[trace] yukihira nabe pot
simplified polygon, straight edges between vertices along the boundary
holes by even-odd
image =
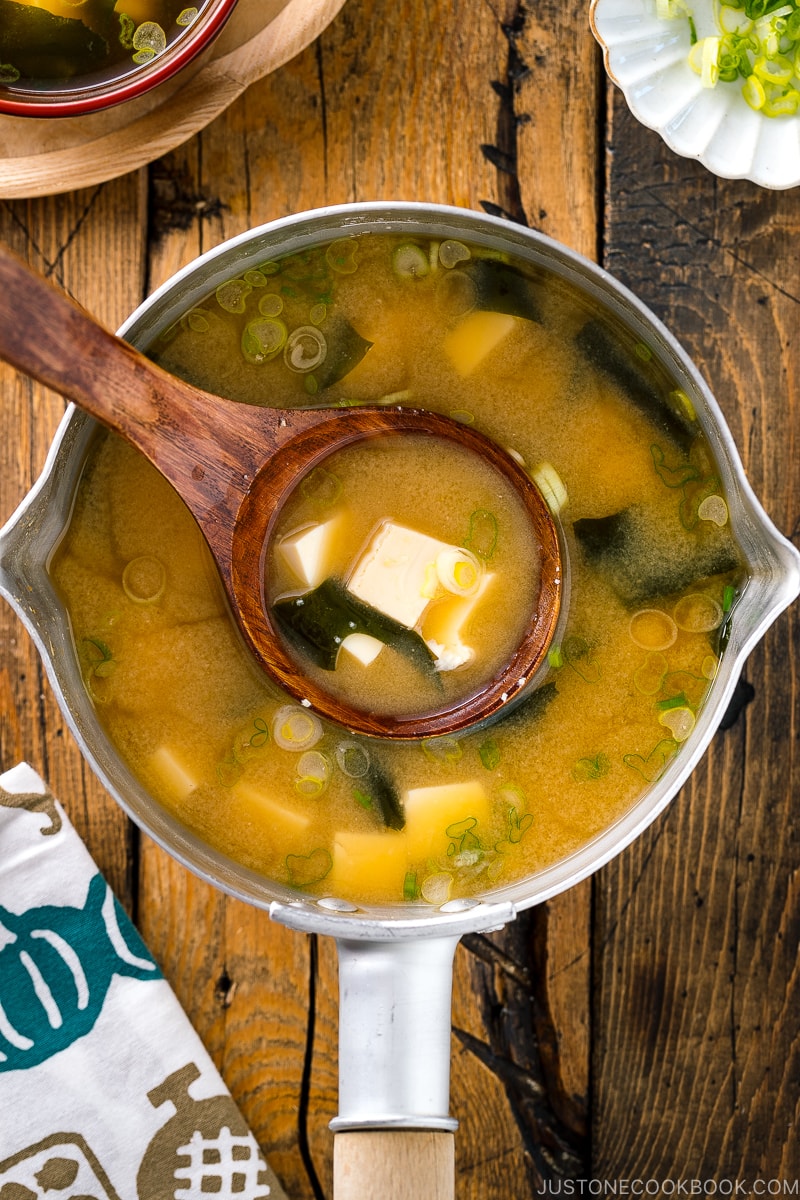
[[[67,617],[48,575],[48,562],[65,529],[96,422],[72,407],[67,411],[39,481],[0,534],[0,589],[26,625],[38,648],[66,718],[88,762],[130,817],[187,867],[229,893],[266,909],[273,919],[298,930],[333,935],[338,945],[340,989],[340,1074],[334,1172],[337,1200],[373,1195],[453,1195],[453,1119],[449,1113],[451,965],[461,935],[500,928],[520,910],[543,901],[590,874],[626,846],[656,817],[686,780],[720,723],[747,655],[772,622],[800,592],[800,555],[773,527],[752,492],[720,410],[699,373],[670,333],[632,294],[589,261],[541,235],[488,216],[444,206],[397,203],[372,203],[332,207],[275,221],[221,245],[178,273],[135,311],[119,333],[143,348],[223,281],[265,261],[353,233],[376,232],[460,240],[510,254],[578,290],[595,307],[649,348],[690,401],[719,466],[733,531],[746,563],[747,582],[731,614],[728,644],[693,730],[658,780],[617,820],[576,852],[520,881],[440,905],[359,906],[334,896],[313,897],[268,880],[212,849],[167,812],[132,775],[103,730],[83,682]]]

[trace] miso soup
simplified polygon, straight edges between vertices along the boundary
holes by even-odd
[[[652,352],[551,274],[464,242],[364,233],[263,263],[221,284],[149,348],[162,365],[200,385],[245,402],[286,406],[393,404],[431,409],[472,425],[508,449],[537,482],[560,528],[570,581],[565,610],[544,666],[516,707],[460,736],[398,742],[353,736],[279,691],[244,650],[204,542],[186,508],[142,457],[111,435],[99,435],[85,469],[71,523],[51,569],[70,616],[84,680],[108,734],[143,785],[187,826],[224,854],[289,887],[366,902],[441,902],[508,884],[558,861],[608,826],[663,774],[690,735],[723,653],[729,616],[745,577],[717,467],[689,402]],[[455,696],[489,678],[509,652],[535,591],[537,560],[511,496],[480,468],[426,439],[411,439],[399,450],[368,442],[341,453],[301,480],[265,557],[267,592],[300,664],[351,700],[397,712],[425,709],[438,690]]]
[[[13,97],[15,91],[47,90],[98,85],[139,71],[185,35],[208,4],[207,0],[189,6],[181,0],[0,0],[0,88]]]

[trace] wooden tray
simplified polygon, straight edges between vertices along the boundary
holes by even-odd
[[[148,94],[104,112],[78,117],[45,119],[0,116],[0,198],[17,198],[49,195],[99,183],[131,171],[174,149],[208,124],[256,80],[279,68],[310,44],[332,20],[344,4],[344,0],[241,0],[223,31],[199,62]]]

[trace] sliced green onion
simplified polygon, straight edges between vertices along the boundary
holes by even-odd
[[[126,566],[122,575],[122,587],[129,599],[138,604],[148,604],[157,602],[163,595],[166,585],[166,569],[159,559],[153,556],[145,555],[131,560]]]
[[[688,738],[695,726],[696,720],[695,715],[689,707],[675,707],[660,713],[659,723],[669,729],[675,741],[680,744]]]
[[[707,680],[711,681],[715,678],[719,665],[719,661],[715,655],[709,653],[703,660],[701,667],[702,674]]]
[[[497,742],[493,737],[488,737],[481,744],[478,749],[479,756],[482,764],[486,770],[494,770],[499,765],[501,758],[501,752]]]
[[[574,635],[566,638],[562,645],[562,652],[565,660],[571,668],[586,681],[590,683],[597,683],[601,676],[600,668],[593,656],[593,651],[586,639]]]
[[[395,249],[392,258],[393,269],[397,275],[403,278],[420,278],[426,276],[430,270],[429,260],[422,248],[412,243],[405,243]]]
[[[508,812],[508,820],[507,839],[510,844],[514,845],[519,843],[526,831],[530,828],[533,823],[533,815],[529,813],[520,814],[516,806],[512,805]],[[525,802],[524,794],[519,790],[522,797],[522,802]]]
[[[491,559],[497,547],[499,528],[496,516],[487,509],[477,509],[470,515],[469,532],[464,544],[483,560]]]
[[[797,87],[797,58],[800,39],[800,11],[797,0],[782,4],[777,0],[722,0],[715,7],[720,36],[705,37],[691,47],[688,64],[700,76],[703,87],[714,87],[720,82],[728,84],[742,80],[741,89],[746,103],[755,111],[772,118],[791,117],[800,110],[800,91]]]
[[[287,340],[284,350],[284,360],[287,366],[294,372],[301,373],[312,371],[323,362],[327,354],[327,343],[325,337],[317,327],[309,325],[299,327],[291,332]]]
[[[661,446],[657,444],[652,444],[650,450],[656,472],[663,483],[670,488],[681,488],[689,481],[697,478],[700,473],[694,465],[687,461],[680,462],[673,466],[667,464],[664,452]]]
[[[438,872],[427,877],[423,882],[420,890],[422,898],[430,904],[443,904],[450,898],[453,882],[453,876],[445,872]]]
[[[266,317],[277,317],[282,313],[284,306],[284,302],[281,296],[273,292],[269,292],[262,296],[258,304],[259,312]]]
[[[573,776],[577,782],[586,782],[598,780],[609,773],[611,765],[607,756],[601,752],[592,757],[583,757],[574,764],[572,771]]]
[[[558,644],[550,648],[547,655],[548,664],[554,669],[559,669],[563,667],[564,663],[563,653],[561,648]]]
[[[297,763],[297,775],[295,781],[295,792],[301,796],[317,797],[324,793],[331,774],[331,765],[324,754],[320,754],[319,750],[307,750]]]
[[[629,635],[634,644],[648,651],[657,652],[665,650],[672,646],[677,638],[677,626],[674,620],[660,609],[647,608],[639,611],[632,616],[629,622]]]
[[[193,332],[204,333],[209,331],[210,327],[207,317],[199,310],[193,310],[187,315],[186,320],[188,326]]]
[[[766,102],[766,93],[763,85],[759,79],[754,75],[750,75],[743,86],[742,93],[744,98],[747,103],[753,110],[758,111],[762,110]]]
[[[468,247],[459,241],[451,239],[446,239],[439,247],[439,260],[444,267],[451,268],[455,266],[460,262],[468,260],[471,256],[471,252]]]
[[[716,86],[719,76],[718,58],[720,43],[719,37],[710,36],[703,39],[701,43],[700,70],[701,83],[704,88],[712,88]]]
[[[796,89],[792,89],[783,95],[767,97],[761,111],[768,117],[793,116],[800,107],[800,93]]]
[[[480,849],[480,842],[474,831],[478,823],[477,818],[470,816],[457,822],[452,823],[446,828],[445,832],[451,843],[446,853],[451,856],[475,849]]]
[[[252,286],[242,278],[234,278],[223,283],[218,286],[215,293],[217,302],[224,311],[232,313],[244,313],[246,305],[246,299],[252,291]]]
[[[339,477],[324,467],[317,467],[304,478],[300,485],[300,491],[304,498],[322,507],[330,507],[337,503],[342,491],[342,484]]]
[[[723,497],[717,494],[713,494],[705,497],[698,507],[698,517],[702,520],[723,527],[727,524],[729,515],[727,505]]]
[[[436,577],[443,588],[450,594],[461,597],[473,596],[477,593],[481,584],[483,573],[481,565],[475,555],[464,549],[447,548],[437,555],[435,562]]]
[[[644,663],[635,671],[633,676],[634,684],[640,693],[647,696],[652,696],[660,692],[669,668],[668,661],[664,655],[659,653],[649,653],[646,658]]]
[[[355,238],[342,238],[334,241],[327,247],[325,256],[327,264],[331,269],[340,274],[354,274],[358,265],[357,259],[358,243]]]
[[[296,752],[303,752],[314,746],[321,738],[323,734],[322,724],[316,716],[303,707],[294,705],[286,705],[278,709],[273,718],[272,732],[276,744],[283,749]]]
[[[284,323],[276,318],[268,317],[259,317],[249,322],[242,333],[241,346],[243,356],[250,364],[259,364],[270,361],[276,357],[287,342],[288,331]]]
[[[237,733],[233,740],[232,757],[236,763],[243,765],[264,747],[269,744],[270,736],[268,723],[263,716],[256,716],[249,725]]]
[[[161,53],[166,49],[167,41],[165,31],[157,22],[147,21],[139,25],[133,33],[133,49],[139,51],[149,51],[152,57]]]
[[[530,471],[530,476],[539,489],[548,507],[553,515],[557,515],[566,505],[568,501],[567,489],[555,468],[548,462],[541,462]]]
[[[290,886],[299,888],[311,886],[322,881],[328,874],[332,867],[332,858],[328,850],[319,847],[307,856],[297,855],[288,855],[285,860]]]
[[[403,887],[403,898],[407,901],[413,901],[417,900],[420,894],[420,890],[418,886],[416,873],[412,871],[408,871],[405,876]]]
[[[361,778],[367,775],[370,765],[370,757],[368,752],[365,748],[354,741],[347,741],[339,744],[335,752],[336,761],[343,773],[351,778]]]
[[[413,394],[410,389],[405,389],[385,394],[378,398],[376,403],[382,406],[391,405],[401,405],[410,400]]]
[[[643,776],[648,783],[654,783],[662,776],[669,762],[678,749],[677,741],[673,739],[663,739],[645,757],[637,753],[623,755],[623,762]]]
[[[87,653],[91,666],[92,674],[100,678],[108,678],[117,667],[111,650],[105,642],[98,638],[83,638],[84,643],[87,647]]]
[[[461,760],[463,751],[459,741],[453,737],[441,736],[423,739],[420,744],[423,753],[430,761],[447,765],[453,764]]]
[[[693,633],[706,633],[718,628],[721,624],[724,616],[723,607],[714,598],[703,593],[693,593],[682,598],[676,605],[673,611],[676,624],[682,630]]]
[[[125,13],[119,13],[119,19],[120,29],[118,37],[121,45],[127,49],[133,50],[133,34],[135,30],[135,23],[131,17]]]
[[[303,753],[297,764],[297,773],[299,777],[306,779],[314,779],[324,785],[329,781],[331,770],[331,765],[327,756],[316,750],[312,750]]]

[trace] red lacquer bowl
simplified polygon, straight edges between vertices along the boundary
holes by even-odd
[[[161,34],[154,40],[141,21],[139,25],[115,10],[112,27],[101,32],[89,29],[76,17],[68,21],[58,15],[65,7],[56,3],[54,15],[18,2],[8,4],[20,24],[14,29],[0,27],[0,113],[15,116],[41,118],[77,116],[96,112],[138,97],[173,77],[204,51],[219,34],[235,7],[238,0],[195,0],[195,4],[175,4],[175,17],[182,13],[183,24],[172,19],[163,28],[166,45],[161,49]],[[34,78],[36,52],[44,44],[56,47],[61,29],[69,43],[63,61],[86,66],[68,78],[66,69],[61,74],[53,51],[46,66]],[[103,54],[103,46],[113,47],[113,54]],[[24,22],[36,21],[28,33]]]

